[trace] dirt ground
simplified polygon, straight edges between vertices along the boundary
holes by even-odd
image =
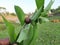
[[[15,22],[19,20],[18,19],[17,16],[7,15],[9,16],[3,16],[9,21]],[[3,22],[3,20],[1,16],[0,17],[0,22]]]

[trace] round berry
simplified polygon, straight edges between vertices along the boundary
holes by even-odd
[[[32,21],[31,20],[28,16],[26,19],[25,17],[25,23],[28,24]]]

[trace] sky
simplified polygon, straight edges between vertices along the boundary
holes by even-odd
[[[4,7],[8,10],[7,11],[11,12],[15,12],[14,7],[14,5],[17,5],[23,9],[24,13],[31,13],[35,11],[36,7],[35,0],[0,0],[0,7]],[[52,6],[52,10],[54,7],[54,9],[58,7],[59,5],[60,7],[60,0],[55,0],[54,4]],[[46,7],[50,0],[45,0],[45,7]]]

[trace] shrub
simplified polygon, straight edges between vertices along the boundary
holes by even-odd
[[[18,6],[14,6],[15,10],[15,11],[20,22],[21,27],[19,32],[17,36],[15,32],[15,27],[12,25],[14,24],[12,24],[8,21],[6,20],[4,16],[2,16],[3,19],[5,24],[6,24],[8,31],[10,42],[10,44],[14,44],[14,43],[18,45],[37,45],[37,44],[35,44],[36,39],[39,37],[39,31],[40,33],[39,26],[40,24],[44,22],[45,24],[45,22],[49,22],[49,20],[45,17],[47,17],[47,13],[50,9],[54,1],[55,0],[50,0],[50,1],[46,8],[44,10],[44,1],[46,0],[40,0],[42,1],[38,0],[35,0],[37,8],[37,12],[36,10],[33,15],[31,17],[25,18],[25,15],[22,9]],[[39,43],[38,45],[41,45]],[[37,41],[38,41],[38,40],[37,39]]]

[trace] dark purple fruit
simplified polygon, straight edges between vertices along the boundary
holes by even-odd
[[[25,23],[27,24],[31,23],[31,19],[28,17],[26,18],[25,19]]]

